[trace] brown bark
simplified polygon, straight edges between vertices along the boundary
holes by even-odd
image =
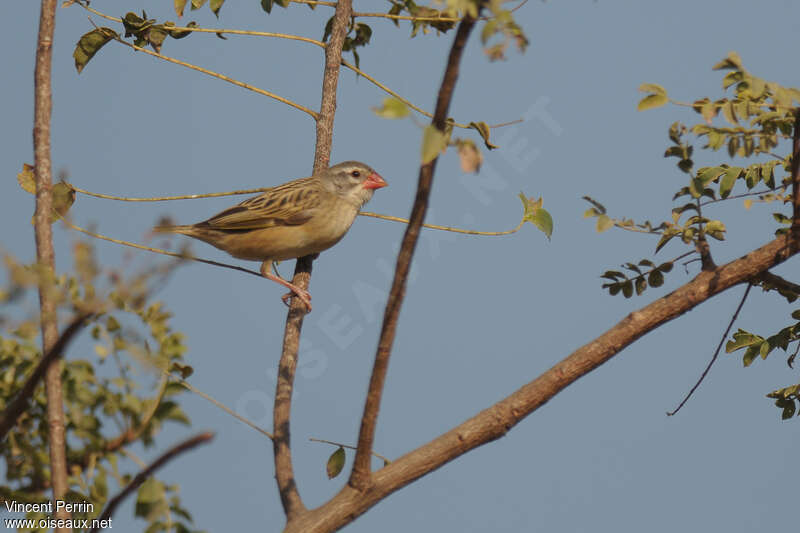
[[[380,336],[362,418],[356,455],[349,483],[353,488],[363,491],[370,486],[372,449],[380,404],[400,311],[403,303],[410,266],[427,210],[437,158],[435,160],[421,166],[415,200],[397,259],[395,272],[386,307]],[[459,24],[450,52],[438,96],[432,123],[441,132],[445,132],[447,115],[458,76],[460,63],[463,51],[476,20],[467,16]]]
[[[351,522],[390,494],[473,449],[503,436],[518,423],[569,385],[604,363],[639,338],[725,290],[750,280],[797,253],[798,245],[788,236],[781,236],[748,254],[712,271],[702,271],[696,278],[673,292],[630,314],[602,335],[580,348],[545,372],[504,399],[486,409],[439,437],[399,458],[372,474],[368,489],[363,491],[347,486],[326,504],[305,514],[285,528],[286,532],[332,532]]]
[[[282,352],[279,364],[273,415],[273,444],[276,478],[282,503],[288,522],[305,510],[294,477],[290,444],[290,425],[292,393],[297,364],[300,336],[306,307],[298,298],[294,298],[286,320]],[[337,4],[330,38],[325,49],[325,63],[322,84],[322,94],[320,112],[316,124],[316,142],[313,173],[326,169],[329,165],[336,105],[336,96],[343,45],[352,11],[352,0],[340,0]],[[297,260],[292,283],[304,289],[308,289],[314,256],[306,256]]]
[[[37,190],[36,195],[35,232],[37,258],[42,274],[39,291],[42,332],[43,354],[51,351],[58,341],[56,302],[51,290],[55,269],[55,261],[50,218],[52,210],[51,116],[52,106],[51,68],[52,60],[52,49],[55,21],[56,0],[42,0],[41,6],[34,78],[34,125],[33,132],[35,173]],[[62,385],[61,380],[61,363],[58,359],[45,370],[45,382],[47,401],[48,438],[53,496],[53,500],[63,500],[68,489]],[[63,509],[56,513],[56,518],[69,518],[70,514]]]

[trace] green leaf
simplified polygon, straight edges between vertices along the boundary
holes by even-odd
[[[743,169],[739,167],[731,167],[726,170],[719,187],[720,195],[723,198],[727,198],[729,195],[736,181],[740,176],[743,171]]]
[[[409,107],[399,99],[391,97],[388,97],[384,99],[380,108],[372,108],[372,111],[379,117],[387,119],[398,119],[407,117],[410,113]]]
[[[720,176],[721,175],[726,172],[726,169],[722,167],[710,167],[699,173],[697,177],[704,186]]]
[[[664,233],[657,244],[655,251],[656,253],[668,243],[672,238],[676,236],[676,234],[672,233]]]
[[[55,184],[52,189],[52,204],[54,212],[51,217],[51,222],[55,222],[65,215],[73,204],[75,200],[76,194],[74,190],[70,186],[63,182]]]
[[[648,284],[652,287],[659,287],[663,285],[664,281],[664,277],[661,271],[656,269],[649,273],[648,278]]]
[[[218,14],[225,0],[210,0],[209,5],[210,8],[217,18],[220,16]]]
[[[550,241],[553,229],[553,220],[550,214],[545,209],[541,208],[536,211],[536,213],[532,219],[533,224],[543,232]]]
[[[423,137],[421,149],[421,163],[426,164],[434,160],[442,151],[446,149],[448,137],[444,132],[442,132],[432,125],[428,125],[423,132]]]
[[[117,33],[111,29],[106,27],[102,27],[93,30],[83,35],[79,40],[73,53],[73,57],[75,61],[75,66],[79,74],[96,53],[107,43],[112,39],[118,37]]]
[[[470,122],[468,126],[478,131],[483,139],[487,149],[492,150],[499,147],[489,142],[490,134],[490,129],[488,125],[484,122]]]
[[[337,450],[332,453],[328,459],[326,466],[326,472],[329,479],[331,479],[339,475],[343,469],[346,458],[344,448],[340,446]]]
[[[526,197],[522,191],[519,195],[524,207],[523,222],[527,221],[532,223],[550,239],[552,234],[554,224],[551,215],[546,210],[542,208],[543,200],[541,197],[535,201],[531,198]]]
[[[621,289],[622,287],[622,292],[625,298],[630,298],[633,294],[633,284],[631,280],[628,280],[622,284]]]
[[[637,111],[642,111],[646,110],[660,107],[664,105],[669,101],[667,96],[663,94],[650,94],[642,99],[637,106]]]
[[[724,234],[726,230],[725,224],[718,220],[712,220],[707,223],[705,227],[705,233],[710,236],[718,240],[724,240]]]

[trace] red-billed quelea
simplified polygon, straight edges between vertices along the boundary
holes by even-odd
[[[250,198],[204,221],[191,225],[157,226],[154,231],[183,234],[204,241],[240,259],[262,261],[261,271],[262,275],[287,287],[311,310],[310,293],[271,272],[272,263],[319,253],[333,246],[346,234],[362,206],[372,197],[374,190],[388,185],[383,178],[369,166],[361,162],[347,161],[331,167],[313,176],[294,180],[270,189],[258,196]],[[292,295],[283,296],[284,301]]]

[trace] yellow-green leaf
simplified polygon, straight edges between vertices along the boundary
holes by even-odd
[[[447,135],[439,130],[434,125],[429,125],[424,129],[421,151],[421,160],[422,164],[426,164],[434,160],[442,152],[447,148]]]
[[[182,17],[184,12],[185,6],[187,2],[187,0],[174,0],[174,9],[178,17]]]
[[[641,111],[655,108],[660,107],[668,103],[668,97],[663,94],[650,94],[644,98],[638,103],[637,108],[638,111]]]
[[[657,84],[644,83],[639,86],[638,90],[642,92],[651,93],[666,96],[667,94],[666,90],[661,86]]]
[[[541,197],[535,201],[531,198],[526,197],[522,192],[518,195],[523,204],[524,211],[523,216],[523,220],[532,223],[550,239],[553,231],[553,220],[549,212],[542,208],[543,200]]]
[[[23,170],[17,174],[17,178],[18,182],[22,189],[29,193],[34,194],[36,193],[36,187],[34,174],[33,170],[34,166],[24,163],[23,166]]]
[[[388,97],[384,99],[380,108],[372,108],[373,112],[381,118],[392,119],[398,119],[407,117],[409,115],[410,111],[407,105],[397,98]]]
[[[479,132],[479,133],[483,139],[487,149],[492,150],[499,147],[489,142],[490,133],[490,129],[488,125],[484,122],[470,122],[469,127],[474,129]]]
[[[614,226],[614,221],[609,216],[605,214],[601,214],[601,215],[597,217],[596,228],[596,232],[600,233],[604,232]]]
[[[328,478],[331,479],[339,475],[343,469],[346,458],[344,448],[340,446],[337,450],[332,453],[329,458],[326,465],[326,470]]]

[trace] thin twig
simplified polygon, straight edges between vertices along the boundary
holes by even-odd
[[[83,313],[74,318],[50,349],[42,358],[14,399],[0,415],[0,442],[14,425],[18,418],[27,407],[28,402],[37,386],[44,376],[47,370],[53,362],[61,358],[67,346],[74,336],[82,329],[86,322],[94,314],[90,313]]]
[[[722,198],[705,201],[700,203],[700,206],[705,206],[707,205],[725,201],[753,196],[759,196],[771,193],[783,187],[784,186],[780,185],[773,188],[768,189],[759,191],[743,193],[734,195],[727,196],[726,198]]]
[[[271,37],[306,42],[324,48],[326,43],[312,39],[296,35],[270,32],[243,30],[222,29],[181,26],[168,26],[169,31],[206,33],[240,35],[266,37]],[[77,4],[86,10],[98,16],[107,20],[119,23],[124,23],[121,18],[110,16],[93,8],[82,1],[78,1]]]
[[[427,209],[437,157],[430,162],[421,166],[419,176],[417,192],[410,218],[397,259],[394,277],[385,310],[381,332],[362,417],[354,465],[348,482],[350,486],[359,491],[366,491],[372,482],[371,459],[378,414],[391,352],[397,327],[397,322],[404,298],[410,265]],[[441,132],[445,131],[448,111],[458,76],[460,62],[464,48],[475,23],[475,19],[466,16],[459,24],[450,52],[438,96],[432,125]]]
[[[669,416],[675,415],[685,404],[704,380],[709,372],[712,366],[716,360],[722,347],[746,300],[752,287],[752,283],[748,283],[745,292],[730,321],[712,357],[705,369],[698,380],[685,397],[680,403],[677,408],[670,412],[665,413]]]
[[[121,492],[111,499],[101,515],[97,520],[101,522],[110,518],[123,500],[134,491],[159,468],[169,461],[179,455],[211,440],[215,435],[211,432],[204,432],[182,442],[170,449],[159,457],[148,467],[137,474],[133,479]],[[89,532],[92,533],[99,531],[99,527],[95,527]]]
[[[313,437],[308,439],[309,441],[321,443],[328,444],[354,450],[358,449],[354,446],[349,445],[323,439],[318,439]],[[386,457],[374,451],[371,453],[376,457],[384,461],[384,463],[388,465],[391,461]]]
[[[157,197],[125,197],[96,193],[77,187],[70,183],[66,184],[77,192],[90,196],[105,199],[130,202],[152,202],[207,198],[249,194],[267,191],[270,187],[211,193]],[[517,233],[525,222],[521,221],[514,229],[495,232],[489,232],[473,230],[466,230],[454,227],[429,224],[422,224],[426,228],[472,235],[499,236]],[[359,212],[359,216],[363,216],[404,223],[408,223],[408,220],[404,218],[370,212]],[[170,256],[169,252],[132,243],[99,236],[105,240],[157,253],[165,253]],[[88,234],[88,230],[73,228]]]
[[[133,49],[133,50],[144,53],[153,57],[197,71],[270,98],[285,104],[296,109],[304,112],[316,120],[319,115],[317,112],[286,98],[276,94],[224,75],[187,62],[142,48],[126,41],[115,33],[111,36],[115,41]]]
[[[73,224],[65,219],[62,219],[63,223],[69,228],[95,238],[121,245],[150,252],[186,260],[194,261],[202,263],[243,272],[260,277],[263,277],[261,273],[253,270],[238,266],[211,260],[203,259],[181,253],[177,253],[138,244],[105,236],[88,230]]]
[[[163,369],[161,370],[171,379],[178,382],[187,389],[192,392],[203,398],[240,421],[271,439],[273,439],[273,435],[264,429],[248,419],[240,415],[214,398],[193,386],[187,381]]]
[[[194,199],[210,198],[257,193],[270,190],[273,187],[265,187],[231,191],[210,193],[156,197],[126,197],[97,193],[80,188],[71,183],[65,182],[65,184],[75,191],[82,194],[93,197],[118,201],[133,202],[155,202]]]
[[[491,232],[472,230],[466,230],[453,227],[430,224],[422,224],[422,227],[438,230],[471,235],[492,236],[500,236],[512,234],[518,232],[524,224],[525,220],[523,218],[515,228],[497,232]],[[359,215],[391,221],[399,222],[408,224],[410,220],[403,218],[369,212],[360,212]]]

